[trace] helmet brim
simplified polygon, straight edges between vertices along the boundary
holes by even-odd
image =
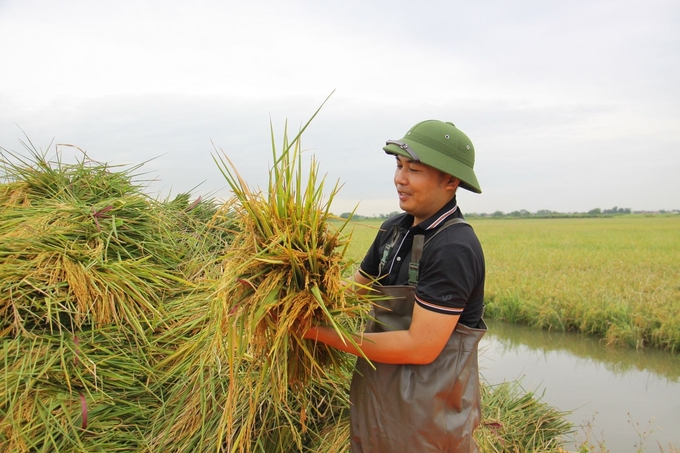
[[[455,177],[460,180],[460,187],[478,194],[482,192],[476,176],[472,168],[456,159],[437,150],[405,137],[401,141],[414,151],[419,161],[423,163]],[[387,154],[398,155],[413,160],[414,158],[407,150],[394,143],[388,143],[382,148]]]

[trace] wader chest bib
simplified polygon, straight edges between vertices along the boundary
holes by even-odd
[[[429,365],[397,365],[377,363],[369,364],[364,358],[358,358],[350,390],[351,412],[351,453],[465,453],[478,451],[472,436],[481,419],[478,362],[478,344],[486,331],[485,323],[481,320],[478,328],[470,328],[459,323],[439,356]],[[367,324],[366,332],[407,330],[410,326],[415,299],[415,286],[381,286],[374,288],[390,298],[373,308],[373,317],[378,321]],[[440,231],[452,224],[461,223],[463,219],[455,219],[442,226]],[[412,255],[420,254],[414,249]]]

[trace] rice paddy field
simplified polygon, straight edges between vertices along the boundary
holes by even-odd
[[[605,339],[607,345],[640,348],[655,347],[676,352],[680,351],[680,216],[640,216],[631,215],[601,218],[529,219],[493,219],[472,217],[469,221],[481,239],[487,264],[486,301],[486,317],[553,330],[582,332]],[[359,222],[354,229],[349,255],[360,260],[381,221]]]

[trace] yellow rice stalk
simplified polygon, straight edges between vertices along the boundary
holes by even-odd
[[[262,391],[266,391],[276,413],[290,411],[289,402],[292,391],[304,399],[310,379],[317,380],[339,373],[347,360],[347,356],[331,348],[302,339],[302,333],[313,323],[330,324],[351,342],[347,323],[365,316],[370,306],[370,300],[351,291],[346,276],[351,273],[351,264],[343,256],[348,239],[342,235],[343,228],[331,229],[328,223],[333,217],[329,210],[333,198],[339,189],[337,183],[326,200],[324,192],[324,178],[319,178],[317,163],[313,158],[305,180],[303,173],[300,138],[309,121],[291,142],[284,133],[283,150],[279,156],[273,144],[274,165],[270,172],[268,191],[264,194],[249,187],[226,155],[219,156],[216,161],[234,193],[234,200],[224,207],[234,214],[240,228],[225,256],[223,277],[218,283],[216,295],[221,304],[221,321],[219,341],[227,340],[228,366],[232,373],[229,383],[229,399],[224,411],[225,437],[231,440],[231,451],[249,451],[253,439],[260,435],[257,424],[262,422],[257,416]],[[299,404],[299,423],[291,433],[292,438],[298,445],[306,429],[305,402]],[[243,401],[237,395],[249,401],[249,415],[239,421],[234,416]],[[244,384],[237,372],[251,376],[250,393],[245,395],[239,387]]]
[[[181,231],[176,227],[179,209],[171,209],[143,194],[132,182],[128,171],[115,172],[110,166],[92,161],[86,156],[78,164],[64,164],[58,153],[56,162],[29,148],[32,157],[28,159],[0,148],[1,179],[10,182],[0,185],[0,333],[16,335],[27,330],[70,331],[114,324],[133,331],[139,339],[160,318],[163,300],[190,287],[180,274],[188,252],[175,246],[177,242],[191,234],[191,215],[182,215],[188,231]]]
[[[342,434],[331,427],[340,424],[348,408],[349,376],[353,361],[351,357],[302,338],[302,333],[313,322],[329,324],[348,335],[348,324],[359,324],[370,307],[370,300],[347,289],[353,264],[343,258],[349,237],[327,223],[333,218],[328,209],[338,185],[325,202],[323,183],[314,160],[304,180],[299,135],[289,143],[286,135],[281,155],[273,145],[274,166],[270,172],[270,182],[266,193],[250,189],[225,154],[215,156],[216,162],[235,194],[215,216],[232,218],[234,234],[219,264],[221,271],[215,281],[203,280],[178,308],[185,307],[185,315],[164,323],[170,327],[158,343],[181,343],[158,365],[164,371],[165,403],[162,414],[154,425],[150,443],[155,451],[202,452],[271,452],[334,451],[315,448],[321,444],[338,445]]]
[[[193,256],[195,243],[211,244],[211,237],[195,238],[204,206],[200,203],[160,203],[150,199],[132,184],[126,172],[111,172],[111,167],[88,160],[72,165],[51,161],[34,151],[32,161],[13,155],[13,160],[0,148],[1,180],[10,182],[0,185],[0,422],[0,451],[44,451],[75,452],[152,451],[144,447],[147,433],[162,405],[154,365],[168,351],[155,349],[152,336],[164,330],[165,306],[179,310],[173,298],[192,289],[183,274],[185,261],[200,266],[203,258]]]
[[[26,205],[30,203],[28,197],[28,188],[26,182],[12,182],[14,183],[0,184],[0,208],[6,209],[10,207]]]
[[[339,189],[337,183],[326,200],[324,192],[324,178],[319,178],[318,167],[313,157],[305,183],[302,168],[300,137],[309,122],[290,143],[285,134],[282,154],[278,156],[273,145],[274,166],[270,172],[267,194],[252,190],[240,176],[227,156],[222,154],[216,161],[235,195],[233,202],[225,207],[235,214],[240,231],[235,237],[224,259],[224,278],[218,283],[217,296],[230,308],[223,335],[230,337],[236,328],[240,342],[230,346],[240,354],[250,353],[258,360],[265,360],[278,370],[274,377],[285,387],[302,383],[313,373],[323,372],[323,366],[333,362],[338,353],[324,347],[313,348],[310,342],[301,339],[301,335],[311,324],[320,322],[330,324],[344,334],[348,333],[342,324],[343,319],[364,316],[369,306],[368,301],[349,290],[344,276],[351,273],[351,264],[343,256],[348,239],[342,235],[342,229],[331,229],[328,223],[333,217],[329,210],[333,198]]]
[[[142,451],[145,444],[144,433],[158,411],[160,400],[149,388],[149,382],[153,380],[154,372],[148,361],[153,358],[148,350],[128,344],[125,334],[119,329],[112,328],[74,335],[47,335],[6,339],[0,345],[0,361],[4,364],[0,392],[0,451],[26,452],[45,451],[73,452]]]

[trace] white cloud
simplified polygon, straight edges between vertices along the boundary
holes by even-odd
[[[536,0],[516,2],[335,2],[130,2],[7,0],[0,4],[0,54],[6,63],[0,86],[0,146],[16,149],[23,131],[43,148],[52,141],[73,143],[88,150],[98,160],[135,163],[157,157],[147,165],[159,177],[158,191],[185,191],[205,180],[199,191],[221,191],[225,185],[211,158],[212,143],[225,150],[252,184],[263,184],[270,159],[269,119],[274,123],[278,140],[286,118],[292,131],[304,123],[333,89],[338,89],[305,134],[302,145],[317,154],[322,171],[345,184],[338,199],[348,208],[361,200],[360,213],[386,205],[385,212],[393,211],[392,162],[380,149],[386,138],[399,138],[413,124],[427,117],[453,121],[472,138],[477,150],[477,171],[484,193],[459,196],[465,211],[488,212],[522,209],[585,210],[616,205],[636,209],[677,208],[680,185],[673,169],[680,169],[678,119],[680,30],[676,22],[680,8],[674,1],[574,2],[561,4]],[[633,178],[646,190],[630,190]]]

